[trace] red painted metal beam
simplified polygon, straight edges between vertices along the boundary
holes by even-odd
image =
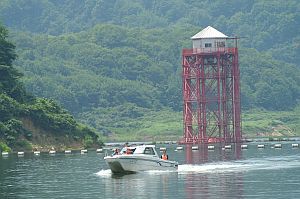
[[[202,49],[183,49],[182,54],[182,71],[183,93],[183,123],[184,129],[183,138],[179,143],[186,144],[190,144],[214,142],[241,142],[242,138],[241,127],[240,89],[240,77],[238,61],[238,52],[237,48],[221,48],[212,50]]]

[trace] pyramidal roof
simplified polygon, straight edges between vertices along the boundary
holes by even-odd
[[[227,36],[221,32],[210,26],[207,27],[193,36],[194,37],[191,37],[192,40],[196,39],[211,38],[225,38],[229,37]]]

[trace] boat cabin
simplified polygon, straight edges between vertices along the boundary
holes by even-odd
[[[142,154],[147,155],[158,156],[158,155],[155,149],[155,145],[142,145],[140,146],[136,146],[136,148],[134,152],[134,154]]]

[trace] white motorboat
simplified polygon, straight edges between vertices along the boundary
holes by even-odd
[[[129,148],[134,153],[130,154],[119,154],[111,156],[108,156],[104,157],[104,159],[110,168],[113,173],[135,173],[140,171],[159,170],[169,170],[173,171],[178,169],[178,162],[174,161],[166,160],[159,158],[154,145],[140,145],[142,146],[130,147]]]

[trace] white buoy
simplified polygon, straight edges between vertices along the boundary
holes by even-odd
[[[293,148],[299,147],[299,144],[297,143],[293,144],[292,145]]]
[[[226,145],[225,144],[224,149],[230,150],[232,147],[231,145]]]
[[[40,151],[34,151],[34,155],[38,155],[36,156],[40,155]]]
[[[274,148],[282,148],[282,145],[280,144],[276,144],[275,143]]]
[[[17,155],[20,156],[24,156],[24,152],[17,152]]]
[[[208,148],[208,150],[214,150],[215,146],[211,145],[209,145]]]
[[[103,149],[101,147],[100,149],[96,149],[97,154],[98,153],[102,153],[103,151]]]
[[[82,151],[81,149],[81,154],[84,154],[88,152],[87,149],[83,149]]]
[[[183,147],[181,146],[180,146],[176,147],[176,149],[177,151],[182,150],[183,150]]]
[[[199,147],[197,146],[192,146],[192,150],[199,150]]]
[[[166,147],[160,147],[160,151],[165,151],[166,149]]]
[[[2,152],[2,156],[6,157],[10,154],[8,152]]]
[[[258,147],[256,148],[262,148],[260,149],[265,148],[265,145],[261,144],[256,146]]]
[[[65,150],[65,154],[71,154],[71,150]]]
[[[56,151],[54,150],[50,150],[49,153],[49,154],[53,155],[56,154]]]
[[[241,145],[241,149],[248,149],[248,145]]]

